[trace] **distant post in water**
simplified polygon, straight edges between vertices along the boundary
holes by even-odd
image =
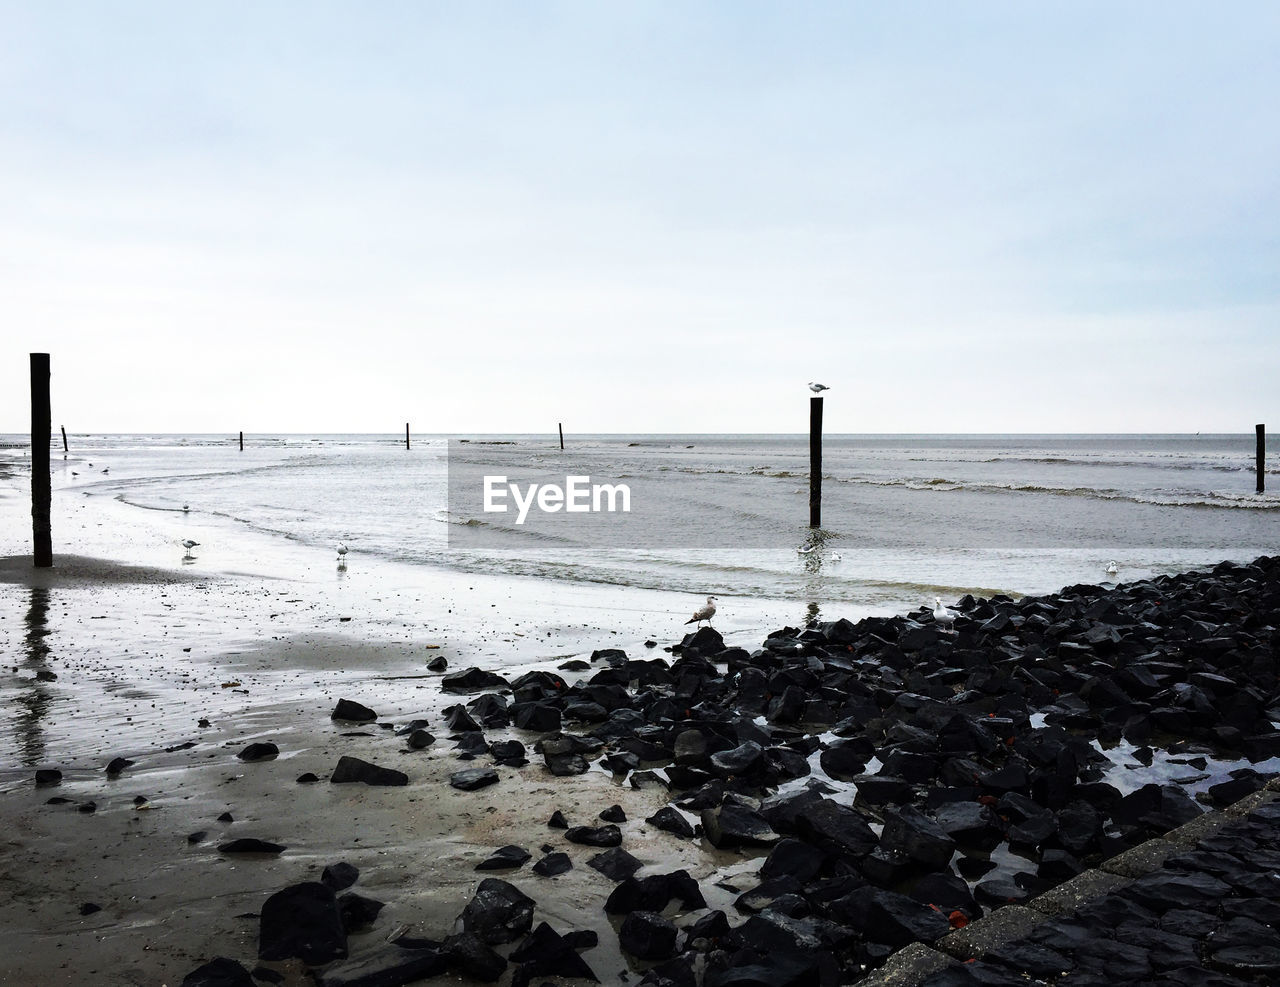
[[[239,450],[243,452],[244,444],[243,431],[239,431]]]
[[[1265,424],[1259,424],[1255,425],[1256,433],[1256,493],[1263,493],[1265,488]]]
[[[50,397],[50,356],[46,353],[31,353],[30,358],[31,423],[32,457],[32,510],[34,567],[53,567],[51,536],[51,489],[50,466],[51,416]]]
[[[67,437],[65,429],[65,426],[60,426],[61,430],[62,438],[64,449],[64,454],[69,452]]]
[[[823,398],[819,396],[810,398],[810,451],[811,473],[809,502],[810,512],[810,527],[816,529],[821,527],[822,440]]]
[[[405,446],[407,450],[410,449],[410,428],[409,423],[405,423]]]
[[[562,451],[564,448],[563,426],[562,423],[558,423],[559,430],[560,448]]]

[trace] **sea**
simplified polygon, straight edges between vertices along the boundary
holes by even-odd
[[[65,456],[58,436],[50,453],[56,497],[112,500],[155,521],[162,511],[178,533],[189,519],[226,528],[227,537],[281,539],[330,551],[342,542],[354,557],[466,573],[481,572],[556,583],[590,583],[687,593],[695,601],[707,595],[810,603],[813,612],[896,613],[970,594],[1042,595],[1072,584],[1122,582],[1280,552],[1280,463],[1266,459],[1267,493],[1256,493],[1254,435],[827,435],[822,440],[820,526],[811,527],[811,449],[808,435],[591,435],[566,437],[563,451],[557,435],[410,436],[381,434],[254,435],[223,434],[71,434]],[[562,495],[571,478],[629,488],[629,510],[611,512],[584,493],[575,503],[602,509],[567,512],[553,494],[518,520],[515,496],[502,483],[548,486],[558,476]],[[27,436],[0,436],[0,467],[14,489],[30,462]],[[493,477],[496,493],[486,512],[481,484]]]

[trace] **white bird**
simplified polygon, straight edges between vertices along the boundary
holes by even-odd
[[[184,558],[192,558],[191,549],[198,546],[200,543],[190,539],[185,539],[182,543],[187,552]]]
[[[1119,570],[1116,560],[1112,560],[1107,563],[1106,570],[1106,574],[1112,576],[1117,575]]]
[[[706,604],[695,611],[686,624],[696,622],[700,624],[704,620],[709,621],[712,616],[716,613],[715,597],[708,595]]]
[[[828,386],[820,383],[809,382],[808,386],[815,394],[819,393],[830,388]]]
[[[340,562],[345,562],[345,557],[348,551],[347,546],[343,543],[339,543],[337,547],[338,558]]]
[[[182,508],[183,512],[185,513],[189,512],[189,504],[184,503],[184,504]]]
[[[936,605],[933,611],[934,621],[941,629],[946,630],[952,629],[957,615],[951,611],[942,604],[940,597],[935,597],[935,601]]]

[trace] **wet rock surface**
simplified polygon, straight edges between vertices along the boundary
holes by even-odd
[[[971,924],[1026,903],[1080,874],[1268,785],[1279,758],[1280,559],[1264,559],[1116,587],[1075,586],[1041,597],[962,599],[951,604],[954,620],[940,626],[927,606],[905,616],[832,621],[775,630],[755,650],[729,646],[711,626],[690,633],[663,658],[635,660],[616,648],[561,666],[577,679],[536,671],[510,681],[471,668],[448,679],[448,691],[483,694],[444,711],[454,757],[481,765],[452,773],[450,783],[465,794],[497,781],[496,763],[564,787],[589,770],[608,772],[617,784],[666,790],[670,804],[634,823],[618,805],[553,814],[541,859],[514,883],[486,878],[459,917],[461,934],[385,947],[421,951],[412,961],[480,980],[589,976],[575,931],[547,927],[530,892],[583,863],[617,884],[603,905],[642,984],[853,984],[911,943],[939,947]],[[1105,897],[1037,922],[1035,928],[935,974],[930,983],[1086,983],[1255,984],[1280,982],[1280,811],[1271,804]],[[759,861],[733,876],[733,910],[709,910],[698,880],[626,849],[637,826],[674,843],[699,839],[709,852]],[[338,938],[316,935],[270,949],[318,965],[337,959]],[[312,922],[346,936],[342,907],[307,901]],[[515,869],[532,858],[521,847],[504,847],[480,866]],[[320,983],[359,982],[324,970]],[[368,961],[392,971],[403,956]],[[485,733],[520,730],[519,740]],[[362,908],[368,925],[386,921]]]

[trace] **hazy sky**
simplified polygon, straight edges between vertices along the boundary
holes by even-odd
[[[1280,414],[1280,5],[1270,2],[1195,3],[599,2],[119,2],[0,2],[0,432],[28,429],[28,352],[52,353],[54,423],[74,431],[400,431],[556,431],[805,431],[809,379],[827,382],[827,431],[1245,431]]]

